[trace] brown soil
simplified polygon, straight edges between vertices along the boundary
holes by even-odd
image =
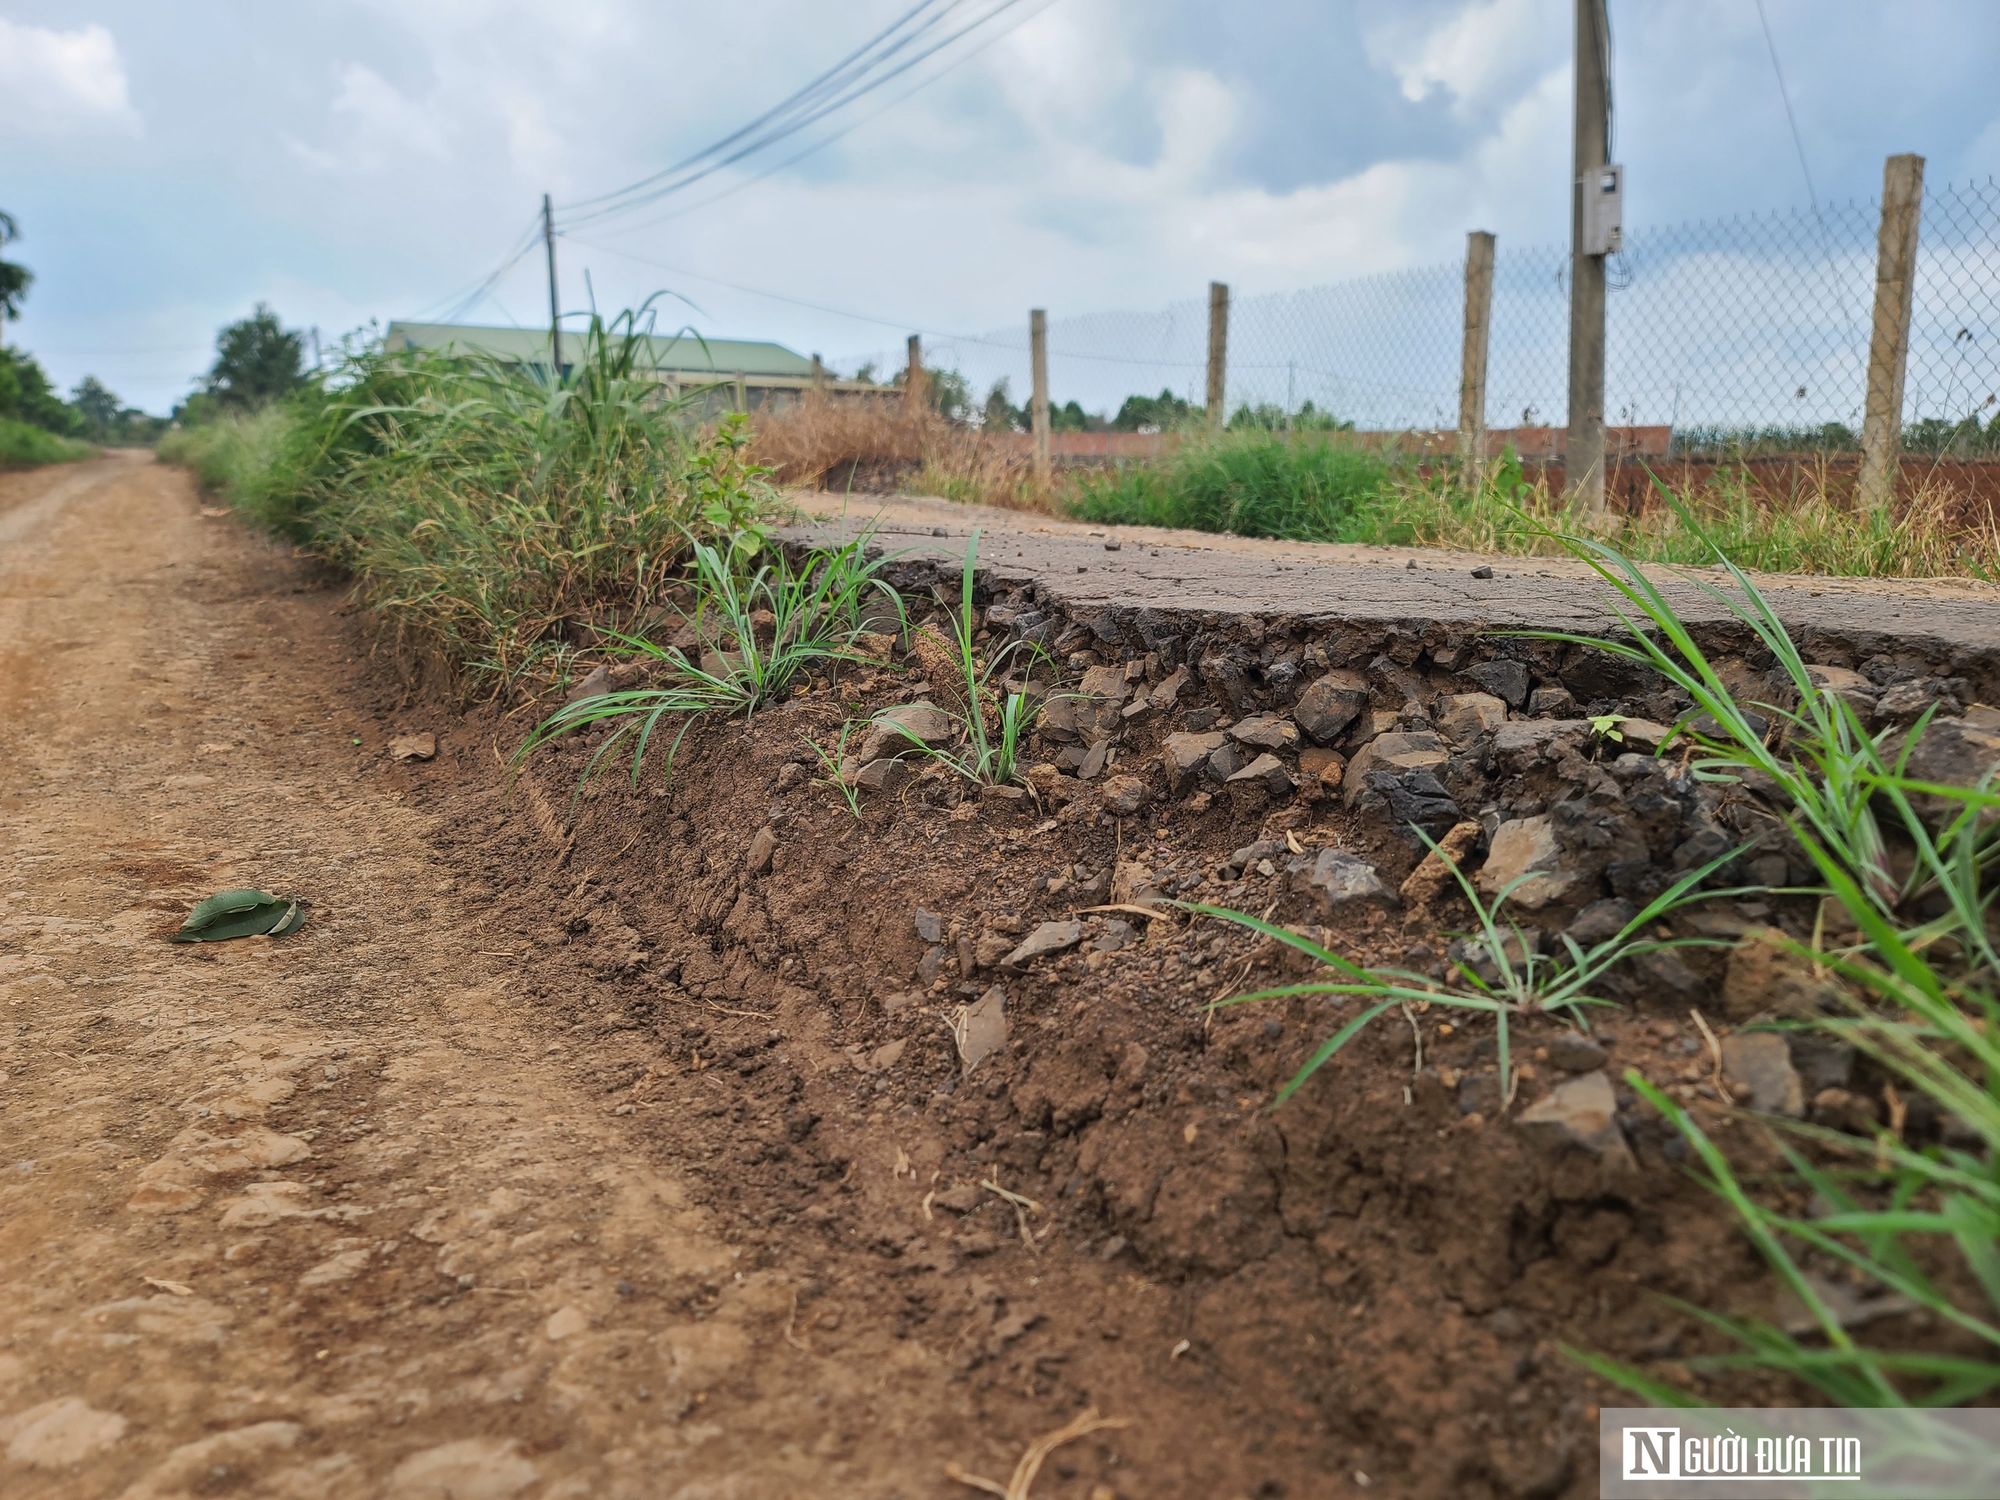
[[[1594,1405],[1611,1393],[1563,1357],[1563,1343],[1643,1362],[1671,1379],[1695,1337],[1650,1292],[1739,1307],[1766,1295],[1754,1254],[1640,1128],[1637,1173],[1612,1179],[1588,1155],[1553,1153],[1478,1104],[1491,1030],[1439,1011],[1374,1027],[1282,1109],[1267,1101],[1331,1027],[1336,1007],[1311,998],[1208,1014],[1204,1001],[1291,973],[1270,945],[1219,924],[1090,915],[1085,950],[1005,972],[978,945],[1109,900],[1108,874],[1132,852],[1259,912],[1279,900],[1258,872],[1217,883],[1213,867],[1257,834],[1366,844],[1393,882],[1414,854],[1344,825],[1333,802],[1233,817],[1228,800],[1121,820],[970,799],[935,777],[850,812],[805,774],[801,739],[899,691],[885,676],[692,735],[673,777],[598,781],[563,827],[583,748],[553,755],[510,791],[502,764],[527,716],[453,716],[372,657],[338,590],[230,519],[203,518],[186,476],[125,456],[17,482],[0,495],[0,1019],[0,1482],[8,1495],[950,1497],[946,1464],[1004,1479],[1025,1446],[1091,1407],[1125,1423],[1056,1450],[1033,1491],[1038,1497],[1581,1496],[1594,1492]],[[249,883],[309,900],[297,937],[178,948],[160,940],[200,895]],[[1706,1074],[1684,1014],[1614,1017],[1613,1062],[1690,1085]],[[962,1079],[949,1020],[997,982],[1012,1040]],[[1349,953],[1400,960],[1418,935],[1378,913],[1332,935]],[[399,766],[386,743],[418,729],[439,735],[436,761]],[[944,923],[936,953],[918,936],[918,911]]]

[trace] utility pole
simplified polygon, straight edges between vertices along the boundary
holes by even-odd
[[[1911,153],[1887,157],[1878,236],[1878,256],[1862,439],[1862,456],[1856,499],[1858,509],[1884,509],[1894,501],[1900,450],[1900,434],[1925,158]]]
[[[1605,504],[1605,440],[1603,415],[1605,363],[1605,250],[1594,249],[1605,242],[1591,235],[1597,195],[1608,160],[1609,108],[1609,44],[1605,0],[1576,0],[1575,28],[1570,355],[1565,473],[1569,509],[1574,516],[1594,523],[1602,517]]]
[[[1212,433],[1222,431],[1226,420],[1226,372],[1229,287],[1221,282],[1212,282],[1210,288],[1205,422]]]
[[[1031,369],[1031,401],[1030,405],[1034,480],[1039,489],[1047,490],[1050,478],[1051,456],[1051,428],[1048,384],[1046,314],[1044,309],[1032,309],[1030,315]]]
[[[1495,237],[1491,232],[1475,231],[1468,233],[1465,270],[1464,317],[1459,425],[1459,451],[1461,482],[1477,490],[1484,476],[1486,387],[1492,292],[1495,261]]]
[[[553,383],[560,383],[563,368],[554,228],[550,196],[546,192],[543,196],[543,211],[548,280],[550,314],[551,374]]]

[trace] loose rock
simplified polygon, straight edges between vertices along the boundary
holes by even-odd
[[[874,717],[857,753],[864,763],[918,753],[925,747],[937,747],[949,743],[957,734],[957,723],[943,710],[926,702],[888,708]]]
[[[1722,990],[1722,1010],[1732,1022],[1744,1022],[1762,1013],[1803,1020],[1838,1006],[1840,990],[1833,978],[1815,975],[1811,960],[1793,951],[1788,938],[1780,929],[1761,927],[1749,929],[1730,953]]]
[[[1491,694],[1500,698],[1510,707],[1518,708],[1526,701],[1531,681],[1525,664],[1508,660],[1493,660],[1466,668],[1461,675],[1474,682]]]
[[[1005,1047],[1008,1037],[1008,1027],[1004,1011],[1005,993],[1001,986],[994,985],[971,1006],[962,1007],[953,1026],[953,1033],[961,1059],[963,1076],[969,1076],[982,1061]]]
[[[1287,871],[1293,890],[1310,896],[1330,912],[1358,901],[1385,901],[1390,897],[1388,889],[1373,866],[1358,856],[1340,849],[1324,848],[1314,857],[1297,856],[1288,862]]]
[[[1285,718],[1269,715],[1256,715],[1243,719],[1227,731],[1229,737],[1240,743],[1268,751],[1289,750],[1299,742],[1298,726]]]
[[[1337,669],[1324,675],[1307,687],[1295,706],[1294,715],[1298,725],[1311,739],[1326,745],[1338,738],[1368,705],[1368,690],[1359,673]]]
[[[1151,797],[1151,791],[1144,780],[1136,776],[1120,775],[1108,778],[1099,790],[1099,797],[1104,808],[1115,816],[1130,816],[1142,811]]]
[[[433,759],[436,753],[436,741],[433,733],[426,731],[420,733],[392,738],[388,747],[391,758],[399,762],[426,761]]]
[[[1045,955],[1064,951],[1077,945],[1081,941],[1082,927],[1081,921],[1073,920],[1044,922],[1011,952],[1006,955],[1004,962],[1010,966],[1019,966]]]
[[[1556,1086],[1551,1093],[1521,1113],[1518,1123],[1523,1130],[1587,1149],[1598,1156],[1607,1166],[1628,1170],[1636,1165],[1616,1119],[1616,1097],[1609,1078],[1602,1070],[1585,1073]]]
[[[1481,734],[1496,729],[1506,722],[1507,706],[1500,698],[1487,693],[1467,693],[1446,696],[1439,699],[1433,710],[1433,721],[1439,733],[1455,745],[1467,745]]]
[[[1607,1061],[1607,1053],[1599,1043],[1577,1032],[1565,1031],[1558,1034],[1548,1045],[1548,1059],[1552,1065],[1569,1073],[1580,1073],[1602,1068]]]
[[[1345,803],[1351,808],[1368,785],[1368,771],[1379,769],[1401,772],[1442,766],[1450,757],[1441,740],[1434,734],[1423,732],[1391,732],[1379,735],[1357,752],[1346,768],[1343,779]]]
[[[1565,930],[1565,934],[1586,950],[1617,936],[1637,913],[1638,909],[1633,903],[1617,898],[1605,898],[1590,903],[1583,907]]]
[[[1264,753],[1227,779],[1232,787],[1254,782],[1273,798],[1289,794],[1293,787],[1292,777],[1281,762],[1272,754]]]
[[[1467,820],[1454,825],[1423,858],[1401,885],[1399,894],[1406,905],[1412,908],[1422,908],[1435,899],[1442,890],[1458,888],[1450,865],[1462,866],[1468,853],[1475,848],[1482,831],[1480,823]]]
[[[1737,1032],[1723,1038],[1721,1046],[1725,1076],[1750,1089],[1750,1106],[1760,1112],[1798,1117],[1804,1114],[1804,1095],[1801,1080],[1793,1066],[1784,1036],[1771,1032]]]
[[[1212,755],[1227,743],[1226,734],[1220,730],[1203,733],[1178,732],[1167,736],[1162,746],[1164,763],[1171,783],[1177,791],[1203,770]]]
[[[1486,861],[1477,878],[1479,891],[1493,900],[1514,881],[1521,880],[1507,896],[1511,904],[1535,910],[1562,896],[1574,883],[1577,876],[1559,871],[1560,850],[1556,842],[1552,821],[1546,814],[1503,822],[1493,835]]]

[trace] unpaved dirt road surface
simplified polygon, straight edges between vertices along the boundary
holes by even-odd
[[[227,519],[201,516],[186,476],[135,457],[0,479],[0,1244],[0,1490],[10,1496],[449,1496],[873,1494],[841,1461],[876,1374],[796,1364],[767,1371],[759,1398],[710,1415],[710,1391],[772,1353],[789,1294],[768,1271],[746,1274],[674,1177],[623,1146],[605,1102],[565,1077],[566,1034],[521,1013],[507,942],[493,939],[368,745],[336,591],[303,586],[289,557]],[[310,919],[296,938],[177,947],[161,941],[203,894],[248,884],[309,895]],[[678,1313],[635,1290],[681,1274],[714,1290],[707,1307]]]

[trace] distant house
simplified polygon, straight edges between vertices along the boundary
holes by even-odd
[[[668,396],[699,393],[702,413],[711,417],[730,410],[780,412],[794,406],[816,387],[831,398],[891,395],[887,389],[867,383],[835,379],[826,373],[817,358],[804,356],[774,342],[702,338],[687,332],[676,336],[647,336],[641,363],[655,372]],[[549,334],[544,330],[393,321],[386,332],[385,347],[388,352],[421,349],[477,354],[545,370],[549,356]],[[564,332],[565,376],[571,371],[581,335]]]

